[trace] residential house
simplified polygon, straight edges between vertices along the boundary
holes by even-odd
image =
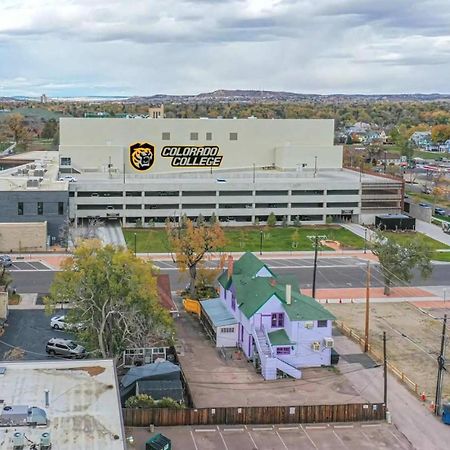
[[[215,302],[222,302],[222,315],[228,313],[226,328],[235,328],[229,346],[240,347],[248,359],[252,359],[260,363],[263,377],[267,380],[276,379],[279,372],[283,372],[295,378],[301,378],[301,368],[327,365],[331,364],[332,332],[332,322],[335,318],[332,314],[314,299],[301,293],[295,277],[276,275],[252,253],[247,252],[237,261],[229,260],[228,269],[219,278],[220,296]],[[211,301],[204,301],[202,305],[202,312],[206,309],[204,305]]]
[[[431,136],[431,132],[429,131],[416,131],[410,136],[409,140],[417,146],[420,147],[426,147],[426,146],[431,144],[432,143]]]

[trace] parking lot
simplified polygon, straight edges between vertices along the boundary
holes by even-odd
[[[10,271],[16,271],[14,272],[21,271],[21,272],[28,271],[53,271],[54,269],[38,261],[14,261],[12,265],[7,269]]]
[[[203,426],[181,427],[160,427],[155,429],[155,433],[161,433],[171,439],[174,450],[217,450],[260,450],[281,449],[286,450],[307,449],[347,449],[351,450],[370,449],[408,449],[412,448],[407,439],[392,426],[385,423],[347,423],[345,424],[304,424],[285,426],[260,426],[256,425],[238,426]],[[144,448],[144,443],[153,435],[143,428],[130,428],[126,430],[128,436],[133,436],[135,443],[135,448]]]
[[[314,264],[314,258],[308,258],[268,259],[261,257],[262,261],[270,268],[312,268]],[[327,257],[322,254],[317,261],[318,267],[326,268],[327,267],[345,267],[366,266],[367,262],[355,257]],[[154,264],[162,269],[169,270],[177,270],[177,264],[170,261],[154,261]],[[217,267],[217,261],[206,261],[206,267]]]
[[[28,360],[40,360],[49,358],[45,351],[45,345],[50,338],[57,337],[71,339],[70,334],[50,328],[50,316],[46,315],[44,310],[10,310],[8,318],[8,325],[4,334],[0,338],[0,359],[4,359],[5,353],[16,347],[25,350],[21,359]],[[57,310],[54,315],[64,314],[64,310]]]

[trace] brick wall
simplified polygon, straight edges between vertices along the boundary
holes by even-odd
[[[29,222],[27,223],[0,223],[0,252],[7,253],[11,252],[34,251],[46,251],[47,233],[47,222]]]

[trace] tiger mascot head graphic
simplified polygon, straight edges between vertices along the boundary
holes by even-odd
[[[154,162],[154,157],[155,153],[153,145],[146,143],[137,143],[130,146],[129,150],[130,152],[130,162],[133,167],[137,170],[141,171],[145,171],[151,168]]]

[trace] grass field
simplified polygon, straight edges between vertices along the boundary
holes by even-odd
[[[339,241],[343,249],[360,249],[364,248],[364,240],[339,226],[328,226],[305,227],[296,228],[292,227],[282,228],[283,227],[268,228],[270,229],[262,228],[263,242],[262,247],[263,251],[296,251],[313,250],[313,245],[311,240],[306,236],[323,235],[329,240]],[[138,253],[165,252],[169,250],[165,229],[123,229],[128,248],[134,251],[134,235],[136,232],[136,249]],[[260,247],[261,229],[252,227],[238,228],[224,228],[227,240],[227,244],[223,251],[259,251]],[[298,246],[293,245],[295,231],[298,231]],[[326,247],[325,249],[333,250]]]
[[[0,152],[1,152],[7,149],[11,144],[12,143],[6,142],[0,142]]]
[[[446,207],[449,208],[450,206],[450,201],[448,200],[442,199],[442,198],[438,200],[433,198],[435,197],[434,196],[430,194],[421,193],[406,191],[406,193],[409,197],[413,198],[418,201],[423,202],[429,203],[431,206],[436,200],[436,204],[437,204],[442,207]]]
[[[435,250],[450,249],[450,247],[423,234],[420,234],[421,238],[429,245],[434,252],[433,257],[434,260],[443,261],[450,261],[450,252],[436,252]],[[418,239],[417,238],[418,233],[410,232],[412,233],[401,233],[387,232],[388,235],[393,238],[402,245],[406,245],[412,240]]]

